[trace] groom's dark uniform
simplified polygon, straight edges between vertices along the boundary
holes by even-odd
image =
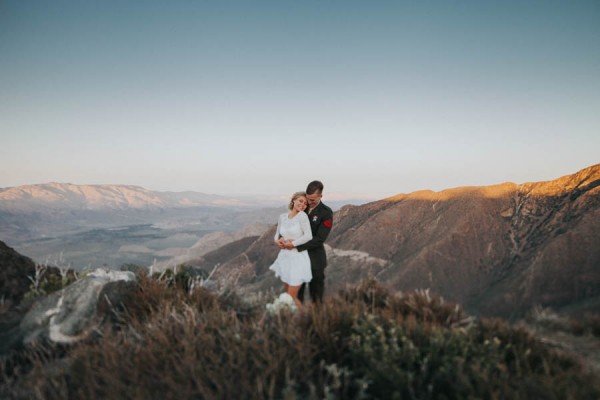
[[[312,279],[309,285],[310,297],[313,302],[322,302],[324,293],[324,281],[325,277],[324,272],[327,262],[326,254],[324,246],[324,242],[327,238],[332,228],[333,217],[333,213],[331,209],[320,201],[319,204],[308,214],[313,238],[308,242],[297,247],[297,251],[307,251],[311,262]],[[303,302],[304,298],[305,283],[303,284],[298,294],[298,298]]]

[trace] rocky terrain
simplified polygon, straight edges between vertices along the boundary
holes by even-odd
[[[428,291],[394,292],[370,278],[330,295],[321,306],[295,310],[268,296],[240,297],[235,287],[206,286],[195,278],[186,278],[185,274],[157,274],[151,277],[142,270],[138,273],[98,269],[51,293],[38,296],[10,313],[0,311],[0,399],[33,399],[230,398],[259,399],[299,398],[306,399],[462,398],[593,399],[600,397],[600,386],[593,358],[577,349],[598,349],[598,337],[568,335],[568,347],[547,340],[553,336],[496,319],[476,318],[465,313],[459,305],[446,302]]]
[[[10,303],[18,304],[23,299],[24,295],[29,289],[31,283],[28,277],[35,275],[35,264],[31,259],[18,253],[0,240],[0,295],[3,305]]]
[[[349,283],[354,283],[370,274],[400,290],[427,288],[451,301],[462,304],[471,312],[488,315],[519,316],[538,305],[574,314],[600,310],[600,164],[570,175],[546,182],[518,184],[511,183],[482,187],[464,187],[437,192],[425,191],[399,195],[360,206],[346,206],[334,214],[334,229],[327,241],[330,264],[326,271],[328,287],[330,291]],[[224,277],[237,276],[240,284],[254,290],[276,287],[280,284],[267,269],[278,253],[272,242],[273,228],[240,251],[214,250],[222,257],[218,272]],[[205,269],[213,269],[215,257],[209,253],[196,261],[196,265]]]

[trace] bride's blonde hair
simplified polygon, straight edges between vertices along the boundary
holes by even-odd
[[[291,210],[293,209],[294,202],[297,198],[301,197],[305,197],[306,200],[306,196],[307,196],[305,192],[297,192],[293,194],[293,195],[288,206],[288,209]]]

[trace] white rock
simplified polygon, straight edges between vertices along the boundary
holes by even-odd
[[[130,271],[121,271],[107,270],[99,268],[89,274],[88,276],[105,280],[109,282],[118,281],[135,281],[136,279],[135,274]]]

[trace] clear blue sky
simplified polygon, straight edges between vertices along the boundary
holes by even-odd
[[[600,162],[600,1],[245,1],[9,1],[0,1],[0,187],[49,182],[134,184],[157,190],[191,190],[223,194],[287,194],[304,187],[309,180],[320,178],[331,192],[384,196],[422,189],[439,190],[456,186],[548,180]]]

